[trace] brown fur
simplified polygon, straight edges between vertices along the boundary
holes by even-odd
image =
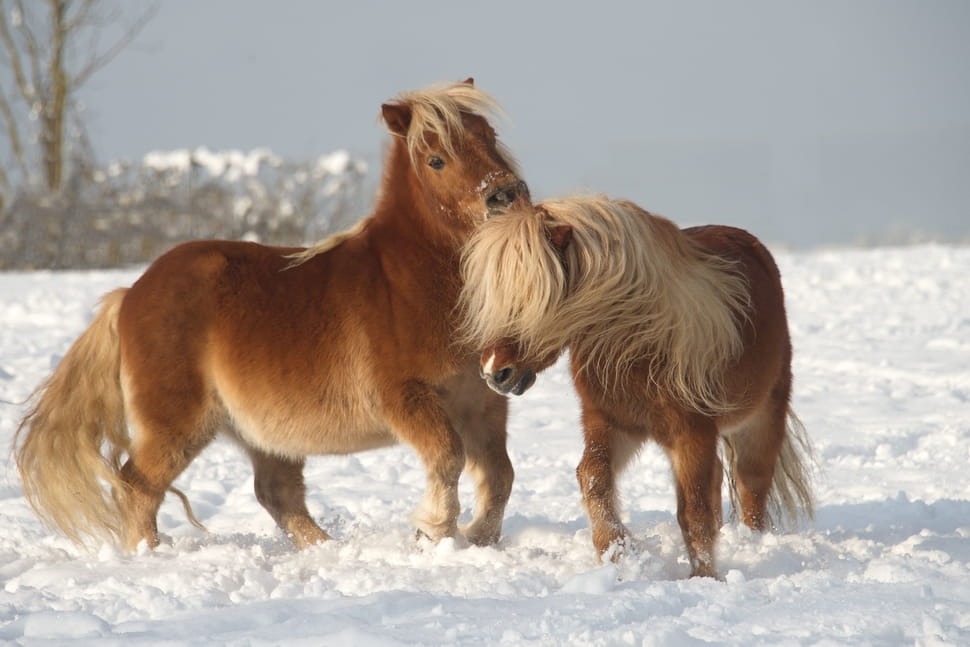
[[[761,531],[771,526],[770,512],[812,515],[812,501],[805,459],[810,452],[803,431],[791,411],[791,347],[779,272],[768,250],[751,234],[731,227],[712,226],[678,230],[671,223],[626,202],[583,198],[557,201],[552,209],[540,204],[535,216],[515,214],[495,219],[479,230],[463,254],[465,335],[481,335],[483,372],[493,388],[504,393],[527,389],[535,373],[548,366],[568,346],[573,379],[581,402],[585,449],[577,474],[597,550],[602,554],[623,543],[627,534],[617,510],[616,478],[647,439],[661,444],[672,462],[677,496],[677,514],[695,576],[715,576],[715,541],[721,521],[722,464],[717,451],[722,443],[733,500],[744,524]],[[548,273],[553,298],[541,306],[516,300],[516,287],[499,294],[489,272],[501,272],[510,280],[519,267],[523,275]],[[507,327],[483,319],[505,310],[515,322]],[[536,229],[510,220],[538,218],[545,232],[537,239]],[[621,369],[616,380],[604,364],[612,356]],[[657,283],[656,288],[637,289],[641,282]],[[730,316],[710,316],[720,310]],[[503,304],[493,310],[490,301]]]
[[[178,246],[152,264],[130,289],[109,294],[101,312],[43,386],[16,433],[15,450],[26,496],[44,519],[76,540],[92,534],[133,548],[141,541],[157,545],[156,511],[172,482],[217,433],[227,432],[242,445],[254,465],[256,498],[300,548],[329,538],[307,513],[303,472],[305,455],[355,452],[405,441],[420,455],[427,469],[427,491],[412,520],[421,531],[435,539],[456,534],[458,477],[466,466],[477,478],[477,509],[466,535],[475,544],[497,541],[513,473],[505,448],[507,403],[480,383],[473,353],[452,343],[453,315],[460,287],[458,260],[460,245],[487,214],[507,208],[530,208],[528,194],[479,108],[492,102],[468,82],[407,95],[383,106],[383,116],[394,137],[387,154],[380,201],[367,223],[309,250],[277,248],[242,242],[199,241]],[[450,128],[435,128],[433,114],[414,122],[411,114],[427,103]],[[437,171],[427,164],[432,155],[445,161]]]

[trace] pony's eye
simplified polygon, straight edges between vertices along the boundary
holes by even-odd
[[[434,170],[439,171],[444,168],[445,164],[444,159],[437,155],[432,155],[428,161],[428,165]]]

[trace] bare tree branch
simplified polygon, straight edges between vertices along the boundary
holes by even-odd
[[[93,12],[98,0],[84,0],[80,8],[78,9],[73,18],[65,18],[64,27],[65,30],[72,33],[92,23],[90,16]]]
[[[26,101],[30,104],[37,100],[38,94],[42,92],[43,77],[42,66],[42,49],[32,27],[32,22],[22,0],[18,0],[17,5],[23,20],[17,30],[23,40],[31,75],[28,80],[28,84],[22,91]]]
[[[24,72],[24,68],[20,52],[8,25],[9,16],[6,4],[2,3],[0,7],[0,37],[8,54],[10,67],[16,84],[21,94],[29,105],[32,94],[30,85]],[[23,27],[23,22],[26,18],[23,13],[22,5],[18,1],[16,9],[20,14],[21,25],[16,28],[20,29]]]
[[[157,4],[153,4],[122,29],[121,35],[106,47],[99,46],[99,40],[106,27],[120,21],[124,11],[117,6],[123,0],[0,0],[0,67],[10,69],[1,79],[11,79],[13,87],[6,92],[0,86],[0,131],[8,134],[2,148],[13,160],[0,160],[5,165],[3,177],[9,185],[14,159],[20,175],[27,179],[33,166],[41,169],[50,191],[59,190],[65,177],[65,167],[70,156],[78,152],[79,139],[83,137],[83,125],[76,113],[76,96],[79,89],[92,75],[107,64],[135,39],[157,12]],[[79,135],[68,132],[68,122],[75,124]]]
[[[20,130],[9,101],[0,89],[0,112],[3,115],[5,127],[9,140],[12,154],[20,172],[25,176],[27,175],[27,164],[21,140]]]
[[[156,14],[158,9],[158,5],[152,5],[125,29],[124,34],[112,45],[103,52],[94,56],[83,69],[76,74],[73,79],[75,87],[81,87],[93,73],[104,66],[113,59],[132,42]]]

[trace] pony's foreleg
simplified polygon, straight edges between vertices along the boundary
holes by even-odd
[[[254,468],[254,487],[257,500],[269,513],[277,524],[291,539],[299,549],[323,542],[331,538],[314,522],[307,509],[305,500],[304,459],[289,459],[268,454],[252,447],[246,447]]]
[[[577,468],[577,476],[585,509],[589,519],[594,547],[601,556],[613,548],[612,558],[616,559],[620,555],[627,533],[619,515],[615,482],[617,473],[625,463],[628,455],[632,454],[628,441],[623,440],[601,412],[584,406],[582,415],[585,445],[583,456]]]
[[[504,513],[513,486],[514,472],[506,447],[507,400],[489,391],[478,378],[474,376],[480,395],[477,414],[458,419],[453,419],[463,441],[466,457],[466,469],[475,479],[476,488],[475,511],[473,519],[462,531],[468,541],[476,545],[486,545],[496,543],[500,538]]]
[[[691,567],[691,576],[717,577],[715,565],[715,545],[721,522],[721,499],[720,492],[723,475],[722,465],[717,455],[717,432],[712,420],[701,419],[679,428],[664,437],[664,446],[672,463],[677,495],[677,517],[687,549]]]
[[[424,497],[412,515],[411,521],[419,530],[435,541],[457,535],[457,520],[460,510],[458,496],[458,482],[465,460],[462,441],[452,426],[439,396],[430,385],[416,380],[410,380],[399,387],[397,400],[391,399],[385,404],[384,414],[393,431],[401,441],[412,446],[422,459],[426,469],[427,487]]]
[[[474,518],[462,531],[466,538],[475,545],[487,545],[499,541],[505,508],[512,488],[514,473],[506,448],[507,399],[492,392],[479,377],[477,367],[473,365],[450,380],[440,390],[443,404],[454,429],[461,436],[466,458],[465,469],[475,479],[476,493]]]

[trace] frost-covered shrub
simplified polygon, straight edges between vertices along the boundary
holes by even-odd
[[[139,163],[115,162],[103,167],[81,167],[60,192],[53,194],[28,187],[6,202],[0,217],[0,269],[109,267],[147,262],[181,241],[208,238],[239,239],[282,245],[302,245],[349,226],[363,214],[365,163],[342,151],[307,162],[289,162],[266,150],[212,152],[204,148],[150,153]]]

